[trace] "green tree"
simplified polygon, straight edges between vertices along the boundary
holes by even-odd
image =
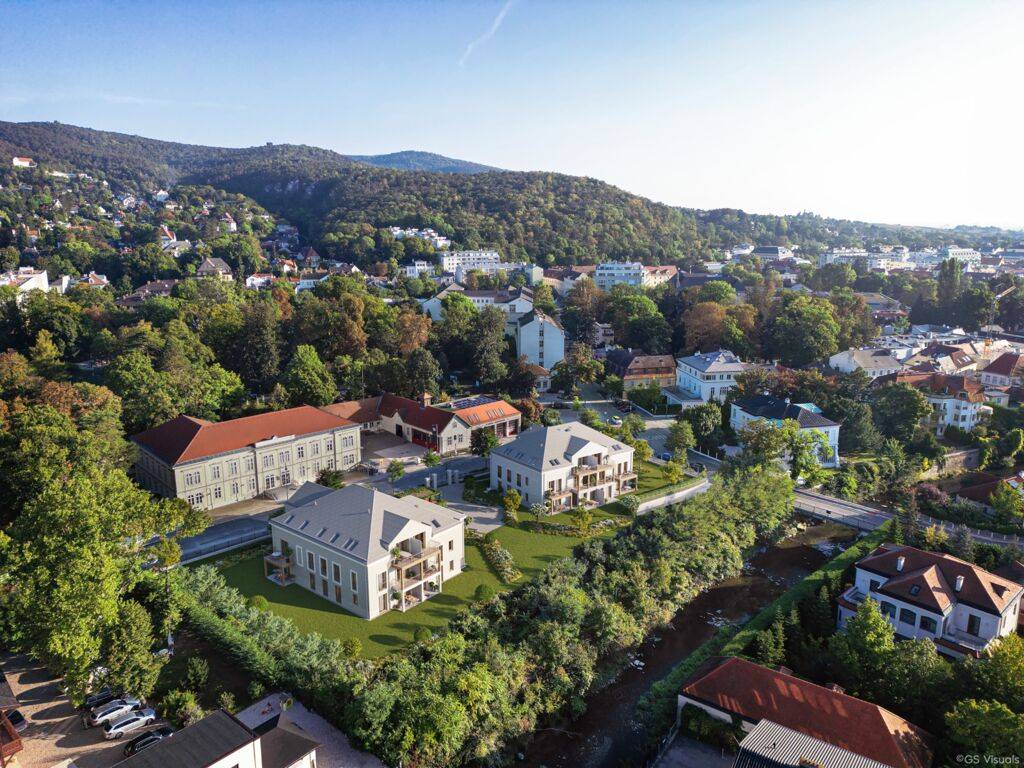
[[[996,520],[1002,524],[1013,525],[1021,525],[1024,521],[1024,497],[1015,489],[1007,483],[999,482],[990,496],[989,503],[993,509]]]
[[[149,696],[155,687],[162,665],[161,659],[153,654],[152,647],[154,638],[151,618],[145,609],[135,601],[126,600],[121,602],[116,620],[107,630],[105,642],[106,650],[104,656],[108,672],[104,681],[114,689],[127,691],[144,698]]]
[[[320,359],[314,347],[304,344],[298,346],[283,374],[280,382],[287,392],[292,406],[305,405],[322,406],[333,402],[338,394],[336,383],[325,365]]]
[[[1024,754],[1024,714],[1015,713],[1002,702],[968,699],[957,703],[945,716],[945,724],[948,730],[947,737],[959,753],[974,756],[989,756],[1007,758]]]
[[[640,503],[639,498],[634,494],[627,494],[619,497],[618,501],[628,516],[636,516]]]
[[[711,280],[700,287],[696,297],[696,302],[714,302],[723,305],[729,305],[735,303],[737,296],[736,291],[731,284],[722,280]]]
[[[834,308],[828,300],[799,294],[785,294],[776,315],[769,322],[766,345],[770,354],[780,359],[788,367],[798,367],[825,360],[838,350],[839,326],[835,318]]]
[[[493,430],[487,428],[475,430],[471,436],[471,452],[476,455],[483,457],[488,457],[493,449],[498,446],[499,442],[497,437]]]
[[[721,407],[716,402],[707,402],[686,409],[681,412],[678,418],[690,424],[694,438],[697,444],[703,447],[709,447],[714,436],[721,427],[722,419]]]
[[[688,421],[675,421],[670,425],[669,434],[665,442],[666,449],[675,454],[685,457],[686,450],[694,447],[696,443],[692,426]]]
[[[883,436],[896,439],[905,444],[912,439],[921,420],[930,414],[931,409],[925,396],[917,390],[904,383],[895,383],[882,386],[874,392],[870,401],[876,427]]]
[[[395,483],[405,475],[405,465],[399,460],[394,458],[388,465],[386,473],[390,482]]]
[[[32,367],[36,374],[42,377],[53,380],[62,378],[65,371],[64,362],[49,330],[43,328],[39,332],[33,345],[28,352]]]
[[[573,508],[570,513],[570,516],[576,529],[580,536],[586,537],[589,533],[593,520],[593,514],[590,509],[581,505]]]
[[[437,467],[441,462],[441,457],[435,452],[429,449],[423,457],[423,462],[426,467]]]
[[[855,615],[847,620],[844,630],[832,636],[829,647],[837,662],[837,669],[841,670],[846,682],[848,691],[857,696],[869,698],[875,690],[874,685],[889,673],[888,664],[893,654],[895,643],[893,628],[881,613],[877,603],[867,598],[860,605]]]
[[[520,509],[522,500],[521,496],[517,490],[510,488],[505,492],[503,498],[503,504],[506,515],[514,518],[518,513]]]
[[[601,374],[602,366],[600,362],[594,359],[592,350],[587,344],[577,342],[571,345],[565,355],[564,359],[556,364],[553,369],[552,386],[555,390],[574,396],[579,395],[579,384],[595,382]]]

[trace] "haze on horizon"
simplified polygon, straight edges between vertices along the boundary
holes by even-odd
[[[157,5],[7,0],[0,16],[0,120],[49,120],[191,143],[240,147],[271,142],[311,144],[355,155],[419,149],[514,170],[547,170],[591,176],[668,204],[782,214],[803,211],[877,222],[942,226],[969,224],[1024,228],[1017,182],[1024,174],[1019,135],[1024,113],[1019,93],[1024,68],[1018,55],[1024,4],[991,0],[879,2],[544,2],[529,0],[369,3],[263,2],[232,0]]]

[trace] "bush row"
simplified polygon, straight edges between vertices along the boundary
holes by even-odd
[[[482,539],[481,548],[485,558],[501,580],[507,584],[511,584],[520,579],[522,575],[521,571],[517,568],[511,553],[503,547],[496,537],[489,534]]]

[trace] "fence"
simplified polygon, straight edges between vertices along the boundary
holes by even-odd
[[[185,564],[244,547],[262,540],[270,538],[270,528],[268,522],[257,520],[247,520],[248,525],[233,526],[228,530],[211,535],[207,533],[182,541],[182,552],[181,563]]]

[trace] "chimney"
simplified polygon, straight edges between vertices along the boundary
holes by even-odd
[[[428,392],[424,391],[421,395],[421,405],[425,407],[430,406],[432,402],[432,395]]]
[[[901,555],[897,558],[896,565],[896,570],[901,573],[904,569],[905,563],[905,557]]]
[[[961,591],[964,583],[964,575],[958,575],[955,580],[954,591],[958,593]]]

